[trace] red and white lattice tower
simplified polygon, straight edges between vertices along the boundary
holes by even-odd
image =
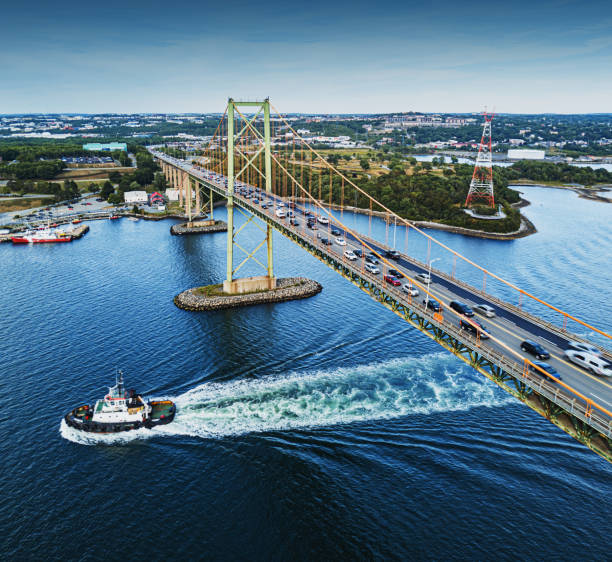
[[[479,146],[478,154],[468,194],[466,199],[465,206],[468,207],[471,205],[480,203],[494,208],[493,174],[492,169],[491,125],[493,114],[489,114],[485,111],[484,115],[485,121],[484,121],[482,137]]]

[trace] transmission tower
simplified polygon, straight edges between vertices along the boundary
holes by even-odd
[[[485,111],[482,137],[479,146],[478,155],[465,204],[466,208],[475,203],[482,203],[494,208],[494,196],[493,185],[492,162],[491,133],[491,122],[493,118],[493,114],[489,114]]]

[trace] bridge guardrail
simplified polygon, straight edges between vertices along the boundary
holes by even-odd
[[[460,341],[465,340],[484,357],[501,368],[513,377],[524,382],[531,388],[565,409],[607,437],[612,437],[612,418],[597,410],[593,410],[587,402],[574,396],[569,395],[542,376],[532,374],[517,362],[509,361],[505,356],[493,349],[482,345],[480,340],[466,333],[443,319],[441,323],[423,306],[418,302],[406,301],[405,297],[400,291],[382,284],[380,280],[368,273],[354,267],[349,261],[331,252],[317,239],[305,238],[299,230],[278,221],[274,217],[253,206],[250,201],[238,194],[234,194],[235,198],[251,211],[266,218],[299,236],[304,242],[312,243],[334,260],[342,262],[345,267],[361,277],[380,286],[386,292],[392,294],[394,298],[409,308],[415,308],[430,322],[451,335]],[[457,279],[441,271],[433,269],[433,273],[472,292],[479,294],[494,302],[503,308],[514,309],[519,314],[533,319],[534,323],[542,325],[556,332],[560,331],[556,326],[531,315],[525,311]],[[196,174],[201,181],[211,184],[219,191],[226,191],[226,186]],[[429,269],[426,265],[408,256],[402,255],[410,262],[424,269]],[[360,237],[377,245],[390,248],[380,242],[358,233]],[[567,330],[559,334],[567,338]],[[194,173],[192,169],[186,169],[187,172]]]

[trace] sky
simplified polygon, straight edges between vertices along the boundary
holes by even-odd
[[[271,0],[259,3],[229,0],[220,2],[173,0],[144,0],[90,2],[34,0],[3,6],[0,58],[0,113],[223,112],[228,97],[244,100],[268,98],[281,113],[373,113],[411,111],[442,112],[477,112],[486,107],[500,113],[612,113],[612,12],[610,0],[518,0],[503,2],[428,0],[363,1],[343,2],[312,0],[305,2]]]

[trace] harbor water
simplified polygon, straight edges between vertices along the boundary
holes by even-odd
[[[274,236],[275,273],[279,276],[307,276],[323,284],[323,293],[306,300],[207,313],[190,313],[174,307],[172,297],[189,287],[220,282],[225,274],[225,232],[203,236],[169,236],[170,222],[92,221],[87,236],[70,244],[16,247],[0,244],[0,328],[2,445],[0,553],[6,560],[70,560],[125,559],[266,560],[419,559],[430,560],[609,559],[612,515],[612,466],[461,362],[287,239]],[[533,203],[523,211],[537,226],[538,234],[514,241],[495,241],[430,231],[437,238],[480,264],[609,332],[612,328],[611,277],[612,206],[578,198],[574,192],[523,186],[524,197]],[[118,436],[83,436],[61,423],[67,410],[102,397],[121,368],[127,384],[150,398],[171,398],[179,410],[173,424]],[[422,259],[438,257],[437,249],[377,219],[344,214],[345,222]],[[241,246],[252,248],[261,240],[259,229],[241,231]],[[482,280],[466,268],[456,272],[475,284]],[[441,255],[436,267],[447,271],[453,264]],[[243,274],[260,274],[254,265]]]

